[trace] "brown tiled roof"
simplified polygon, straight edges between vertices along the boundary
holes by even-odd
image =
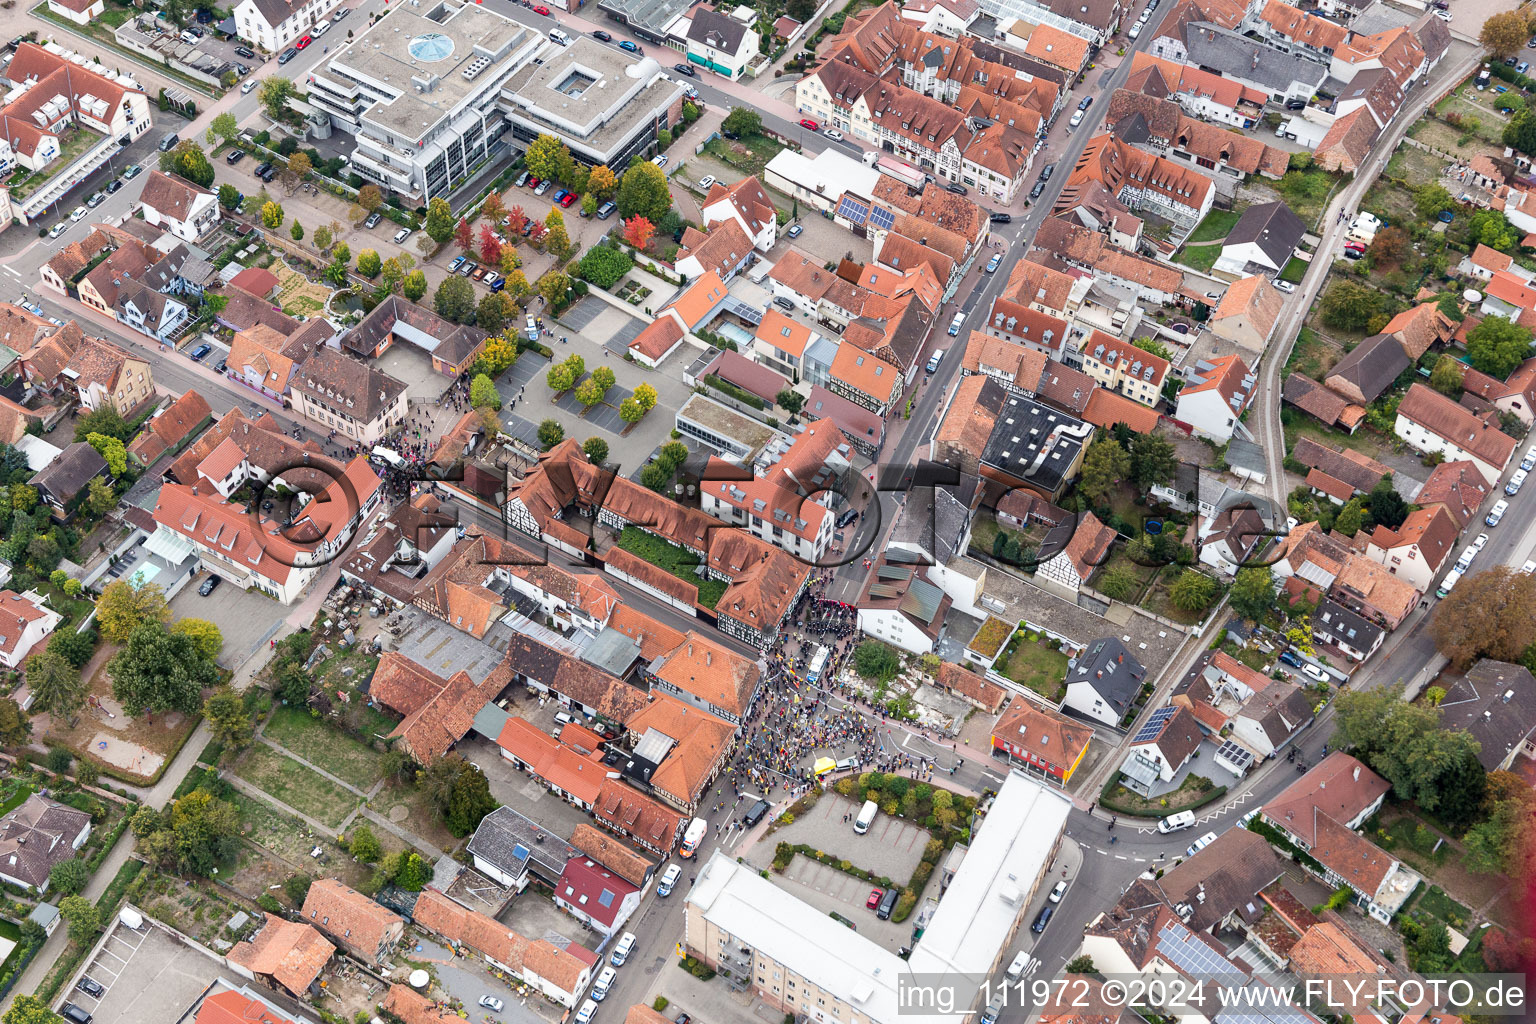
[[[1317,976],[1338,976],[1375,975],[1389,968],[1363,941],[1348,928],[1335,920],[1326,920],[1308,927],[1291,951],[1290,969],[1299,974]]]
[[[1441,463],[1434,468],[1414,500],[1421,508],[1437,504],[1444,507],[1460,527],[1465,527],[1474,516],[1491,488],[1479,469],[1471,461],[1462,460]]]
[[[1264,816],[1278,823],[1310,846],[1315,842],[1315,823],[1318,813],[1343,822],[1350,821],[1388,791],[1390,785],[1356,758],[1341,751],[1335,751],[1262,807]]]
[[[446,753],[450,747],[468,733],[475,716],[500,690],[500,685],[490,683],[495,676],[488,677],[486,686],[477,685],[467,672],[459,671],[418,709],[404,718],[388,738],[400,737],[407,752],[419,763],[425,765]]]
[[[682,644],[651,664],[651,673],[658,679],[743,719],[747,716],[748,706],[759,685],[761,674],[755,662],[728,649],[696,631],[690,631]]]
[[[463,1018],[449,1009],[445,1003],[435,1001],[403,984],[391,984],[382,1005],[383,1009],[397,1017],[406,1024],[462,1024]]]
[[[619,779],[605,778],[592,812],[595,819],[613,829],[627,834],[665,854],[672,850],[684,818],[662,802],[629,786]]]
[[[146,180],[139,199],[144,205],[173,220],[184,221],[188,219],[192,205],[200,195],[212,197],[213,193],[178,176],[164,173],[158,170],[152,170]]]
[[[1238,827],[1226,830],[1209,846],[1167,871],[1156,884],[1172,904],[1188,904],[1193,915],[1187,924],[1196,931],[1207,930],[1233,912],[1250,922],[1258,917],[1262,904],[1258,897],[1259,893],[1284,873],[1284,863],[1267,840],[1250,830]]]
[[[1375,487],[1383,477],[1391,473],[1389,467],[1349,449],[1340,450],[1332,448],[1309,437],[1297,438],[1290,457],[1306,466],[1321,470],[1328,475],[1349,484],[1356,492],[1367,493]]]
[[[953,662],[942,662],[935,679],[939,685],[968,699],[990,714],[995,714],[1008,697],[1008,692],[979,674]]]
[[[991,734],[994,743],[1005,742],[1065,771],[1073,767],[1094,736],[1092,728],[1036,704],[1030,699],[1018,698],[1013,701],[994,724]]]
[[[147,466],[168,449],[182,444],[194,429],[206,422],[213,414],[207,401],[196,390],[190,390],[150,420],[143,431],[129,446],[128,450]]]
[[[618,876],[638,887],[644,886],[647,879],[658,865],[653,861],[609,835],[588,824],[583,823],[576,826],[570,838],[571,845],[604,866]]]
[[[1143,404],[1101,387],[1095,389],[1090,395],[1088,403],[1082,414],[1085,421],[1106,429],[1122,424],[1136,433],[1150,434],[1159,424],[1161,418],[1159,413]]]
[[[1398,529],[1392,530],[1382,525],[1377,525],[1370,539],[1372,543],[1387,549],[1417,545],[1425,563],[1435,572],[1450,554],[1459,534],[1459,526],[1444,508],[1438,506],[1432,509],[1417,509],[1410,513]]]
[[[1501,470],[1506,465],[1518,442],[1447,397],[1422,384],[1413,383],[1398,406],[1398,414]]]
[[[35,887],[47,884],[53,866],[74,857],[73,841],[91,822],[90,814],[33,793],[18,806],[0,818],[0,859],[6,875]]]
[[[608,626],[636,640],[640,645],[640,657],[647,662],[652,661],[681,644],[684,638],[683,633],[652,618],[624,603],[620,603],[615,608],[608,622]]]
[[[1045,402],[1078,415],[1084,414],[1098,385],[1093,379],[1083,372],[1051,360],[1046,366],[1037,389],[1037,396]]]
[[[1028,260],[1018,260],[1010,272],[1006,288],[1002,294],[1022,304],[1037,304],[1059,312],[1066,312],[1074,280],[1072,276]]]
[[[237,944],[226,954],[232,962],[257,974],[270,975],[295,995],[303,997],[337,948],[308,923],[288,921],[267,912],[264,926],[251,940]]]
[[[1341,504],[1349,501],[1355,494],[1354,488],[1349,484],[1315,467],[1308,471],[1305,482],[1308,487],[1329,496]]]
[[[1361,107],[1336,120],[1320,142],[1316,151],[1317,161],[1325,170],[1351,172],[1357,171],[1363,163],[1380,130],[1376,122],[1365,107]]]
[[[1315,839],[1308,852],[1328,869],[1362,892],[1375,895],[1392,871],[1394,859],[1362,836],[1352,831],[1326,814],[1318,813],[1315,825]]]
[[[406,387],[403,382],[357,359],[350,358],[336,349],[321,347],[314,351],[300,367],[290,382],[292,388],[331,408],[345,408],[359,423],[372,423],[386,412]]]
[[[589,969],[588,964],[576,955],[543,939],[531,940],[524,952],[524,967],[566,992],[577,992],[581,982],[582,972]]]
[[[336,880],[323,878],[312,882],[302,909],[302,919],[334,937],[343,939],[344,944],[371,953],[384,943],[392,927],[404,921],[399,915]]]
[[[1101,522],[1091,511],[1083,514],[1063,553],[1071,562],[1080,579],[1086,580],[1102,562],[1116,536],[1116,530]]]
[[[1285,379],[1283,389],[1283,399],[1326,424],[1332,425],[1340,421],[1351,404],[1347,400],[1313,380],[1293,371]]]
[[[650,777],[653,787],[671,795],[683,804],[691,804],[700,796],[708,781],[729,750],[734,732],[733,726],[701,710],[664,695],[652,695],[656,699],[627,722],[627,729],[638,738],[652,728],[673,739],[676,743]]]

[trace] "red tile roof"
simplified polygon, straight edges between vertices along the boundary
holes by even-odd
[[[308,923],[288,921],[267,912],[263,927],[251,940],[237,944],[227,955],[230,961],[257,974],[270,975],[294,994],[303,997],[337,948]]]

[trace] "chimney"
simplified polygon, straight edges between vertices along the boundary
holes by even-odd
[[[691,642],[687,646],[687,653],[690,658],[693,656],[693,646]]]
[[[1360,776],[1361,769],[1360,765],[1357,764],[1354,768],[1352,773],[1354,781],[1358,781]]]
[[[705,651],[705,660],[706,668],[712,664],[712,651]]]

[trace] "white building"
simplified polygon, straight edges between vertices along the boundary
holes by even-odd
[[[37,645],[45,640],[63,619],[61,614],[44,606],[44,598],[32,590],[19,595],[9,589],[0,591],[0,663],[10,669],[19,668]]]
[[[1399,404],[1394,429],[1396,434],[1419,452],[1442,454],[1446,462],[1470,460],[1488,481],[1497,481],[1502,474],[1518,444],[1515,439],[1501,432],[1495,422],[1487,421],[1453,400],[1419,383],[1414,383]]]
[[[79,25],[87,25],[104,12],[104,0],[48,0],[48,7],[50,11]]]
[[[750,5],[728,9],[730,13],[718,12],[702,7],[694,9],[686,35],[688,62],[733,80],[741,77],[749,61],[758,54],[760,37],[750,26],[757,12]]]
[[[193,243],[218,224],[220,218],[216,194],[179,177],[155,170],[150,172],[140,197],[141,207],[146,223],[163,228],[182,240]]]
[[[1238,355],[1228,355],[1198,362],[1186,375],[1186,384],[1179,392],[1176,403],[1175,418],[1192,426],[1197,433],[1223,442],[1230,439],[1239,428],[1239,419],[1251,401],[1254,390],[1254,379],[1247,366]]]
[[[254,45],[274,54],[294,43],[310,30],[332,4],[332,0],[298,0],[292,3],[287,0],[243,0],[235,6],[233,13],[239,37]]]

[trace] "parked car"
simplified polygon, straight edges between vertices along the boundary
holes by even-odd
[[[227,164],[232,165],[236,164],[246,156],[245,151],[237,148],[232,150],[227,154],[226,159]]]
[[[1287,650],[1280,653],[1278,657],[1281,662],[1294,668],[1301,669],[1304,663],[1296,654],[1291,651]]]
[[[210,344],[204,343],[199,345],[191,351],[190,358],[194,361],[200,362],[213,349]]]
[[[137,164],[131,164],[123,171],[122,180],[126,181],[130,180],[142,172],[142,167]]]
[[[301,50],[308,47],[313,41],[313,36],[306,34],[299,39],[295,44],[295,50]]]
[[[1528,471],[1532,469],[1536,469],[1536,445],[1532,445],[1526,452],[1520,464],[1520,468]]]
[[[94,998],[99,999],[105,994],[105,988],[98,982],[88,976],[82,976],[76,987]]]
[[[963,185],[956,183],[949,183],[944,185],[944,189],[950,193],[963,196],[968,194],[968,189]]]
[[[298,50],[290,46],[280,54],[277,61],[281,65],[288,63],[297,56]]]
[[[866,901],[866,909],[873,911],[878,907],[880,902],[884,895],[884,889],[880,888],[876,888],[871,891]]]
[[[75,208],[70,215],[71,222],[77,222],[86,216],[88,212],[88,208],[82,205]]]
[[[576,193],[568,192],[559,200],[559,205],[563,208],[568,208],[572,206],[577,198],[575,194]]]
[[[483,279],[487,271],[482,267],[476,266],[474,270],[470,272],[469,277],[472,281],[479,281]]]
[[[1311,663],[1307,663],[1302,666],[1302,673],[1318,682],[1329,682],[1331,678],[1329,674],[1316,665]]]
[[[100,205],[106,198],[106,193],[99,191],[89,197],[86,204],[90,208],[94,208]]]
[[[202,596],[209,596],[222,582],[221,577],[215,574],[210,574],[199,587],[199,594]]]
[[[551,201],[557,203],[562,201],[569,192],[565,189],[561,188],[555,191],[551,197]]]
[[[833,129],[826,129],[822,134],[827,138],[836,141],[842,141],[844,137],[840,131]]]
[[[1307,109],[1307,101],[1299,99],[1292,99],[1285,102],[1285,109],[1294,111]]]
[[[690,65],[683,63],[673,65],[673,70],[683,75],[690,77],[697,77],[698,71]]]
[[[1054,914],[1056,908],[1054,904],[1047,903],[1038,914],[1032,924],[1031,929],[1035,934],[1042,934]]]
[[[643,54],[643,51],[639,45],[629,40],[620,40],[617,45],[622,49],[635,54]]]
[[[249,94],[256,87],[256,83],[254,80],[248,81],[242,84],[240,91],[242,95]]]
[[[800,126],[814,132],[819,131],[819,123],[809,118],[803,118],[798,121]]]
[[[1071,115],[1069,122],[1069,127],[1074,128],[1078,127],[1084,119],[1084,111],[1078,110]]]
[[[1486,525],[1493,527],[1498,525],[1510,504],[1506,501],[1501,499],[1493,505],[1485,519]]]
[[[548,192],[551,187],[551,182],[547,180],[541,180],[533,190],[533,193],[538,196],[541,196]]]
[[[105,192],[110,195],[115,193],[123,188],[123,182],[119,179],[115,178],[105,186]]]
[[[1029,199],[1038,199],[1043,192],[1046,183],[1042,180],[1037,180],[1029,194]]]
[[[333,23],[342,21],[350,13],[350,9],[344,7],[332,16],[331,20]]]
[[[990,223],[1011,223],[1011,214],[994,212],[989,215],[989,219]]]
[[[48,239],[56,239],[68,228],[69,224],[67,221],[60,221],[48,232]]]
[[[1069,883],[1065,880],[1061,880],[1056,883],[1048,897],[1049,903],[1060,903],[1064,895],[1068,888]]]
[[[448,269],[450,274],[457,273],[459,269],[467,260],[467,258],[463,256],[458,256],[450,264]]]
[[[716,182],[717,178],[713,175],[706,175],[698,181],[697,186],[698,190],[707,192]]]
[[[479,1000],[479,1005],[498,1013],[504,1011],[504,1004],[502,1000],[490,995],[483,995]]]
[[[1083,98],[1078,105],[1078,109],[1086,111],[1092,104],[1094,100],[1093,96],[1090,95]]]
[[[659,167],[665,167],[669,160],[668,156],[664,154],[659,154],[652,158],[651,163]]]
[[[1186,856],[1192,856],[1216,840],[1217,836],[1216,832],[1208,832],[1200,837],[1192,843],[1186,852]]]
[[[803,231],[803,226],[799,224],[795,224],[790,226],[786,234],[789,239],[797,238]]]
[[[550,10],[544,6],[540,5],[533,8],[534,13],[544,16],[551,16]]]
[[[479,267],[475,262],[466,260],[457,272],[463,276],[468,277]]]
[[[616,209],[616,203],[609,201],[601,205],[596,214],[598,220],[605,220],[612,216]]]
[[[1512,496],[1518,493],[1521,487],[1527,479],[1528,471],[1523,469],[1518,469],[1512,476],[1505,488],[1505,493]]]
[[[382,219],[382,212],[376,210],[367,217],[364,223],[365,228],[371,229],[377,225]]]
[[[234,53],[239,56],[248,59],[255,59],[257,55],[252,49],[244,46],[238,46],[234,48]]]
[[[995,273],[1001,261],[1002,253],[995,253],[985,266],[985,273],[990,274]]]
[[[608,32],[600,30],[595,30],[592,34],[593,38],[597,39],[604,42],[612,42],[612,36]]]
[[[395,233],[392,240],[396,244],[403,244],[409,238],[412,233],[411,229],[407,228],[402,228]]]

